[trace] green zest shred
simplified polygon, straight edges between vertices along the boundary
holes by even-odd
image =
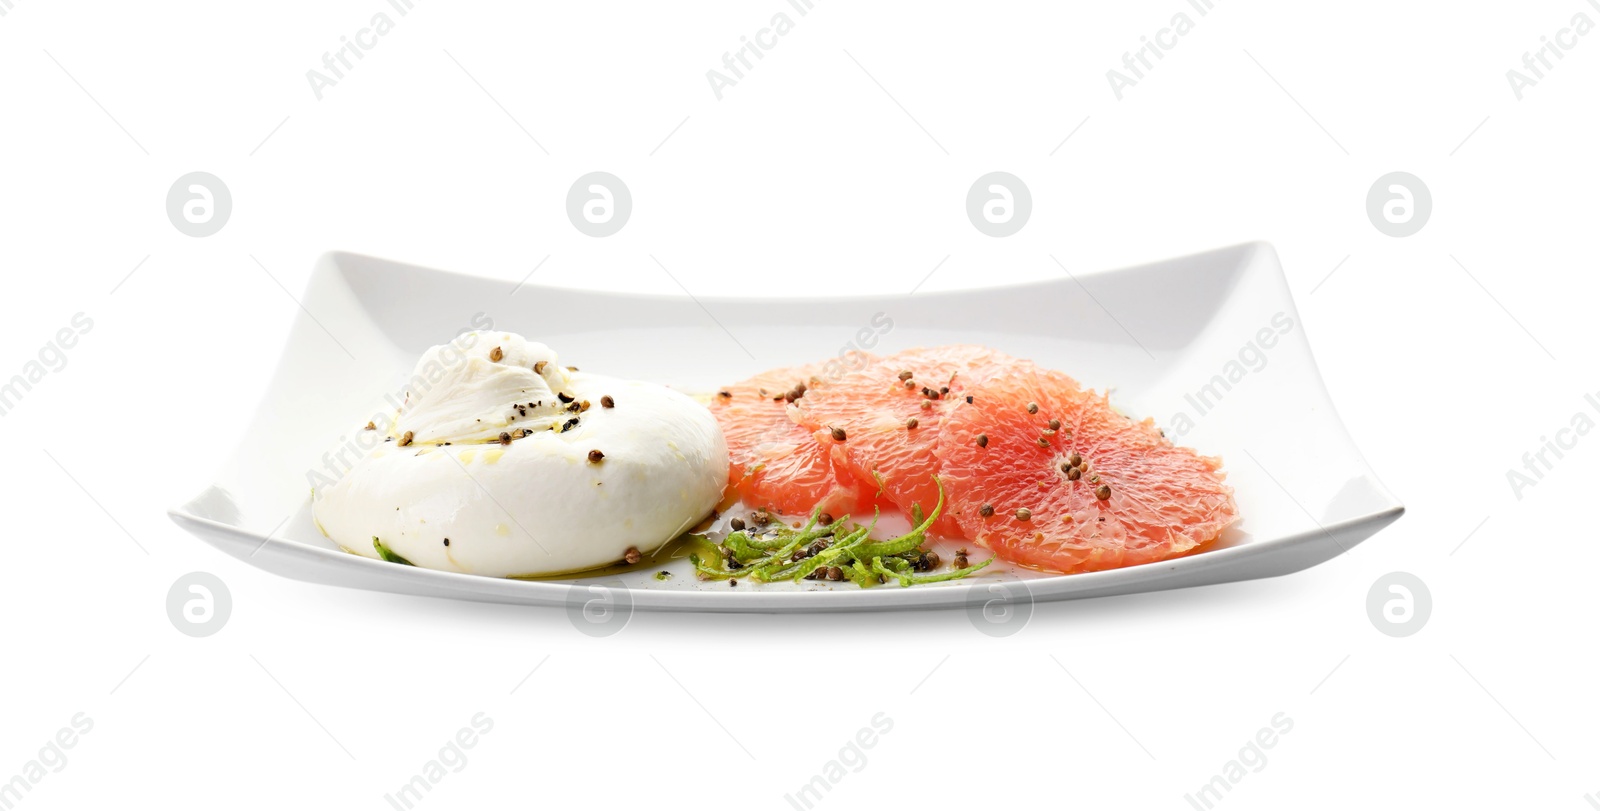
[[[382,560],[389,562],[412,566],[414,565],[410,561],[394,552],[380,541],[377,536],[373,536],[372,540],[374,548]]]
[[[871,537],[879,518],[876,513],[868,526],[849,524],[849,515],[826,524],[821,521],[822,512],[819,506],[801,528],[794,529],[777,522],[774,529],[736,531],[728,534],[716,547],[718,558],[705,561],[697,552],[688,556],[700,578],[714,580],[749,579],[762,583],[783,580],[799,583],[820,569],[838,566],[847,580],[864,589],[893,581],[902,587],[961,579],[981,570],[993,561],[992,557],[974,565],[928,574],[915,574],[917,562],[925,552],[926,534],[943,511],[944,491],[936,477],[939,497],[931,513],[924,515],[919,505],[912,508],[913,529],[902,535],[880,541]],[[708,538],[696,536],[708,546],[714,546]]]
[[[968,566],[964,569],[959,569],[933,574],[911,576],[911,585],[948,581],[962,578],[983,568],[993,562],[995,558],[991,556],[977,564]]]

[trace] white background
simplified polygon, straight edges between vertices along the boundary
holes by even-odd
[[[822,0],[803,18],[781,1],[705,4],[492,4],[422,0],[319,102],[305,74],[387,5],[381,0],[255,3],[16,1],[0,21],[0,262],[5,277],[0,378],[16,374],[79,311],[95,322],[68,358],[5,416],[1,781],[11,778],[79,711],[95,723],[18,808],[390,808],[384,801],[480,711],[495,727],[418,807],[689,805],[778,809],[880,711],[894,727],[819,804],[827,808],[965,804],[1178,809],[1279,712],[1295,725],[1219,805],[1224,808],[1586,807],[1600,789],[1594,640],[1598,439],[1585,438],[1519,501],[1505,477],[1596,393],[1595,101],[1600,35],[1587,35],[1519,102],[1504,74],[1581,12],[1600,22],[1587,2],[1291,4],[1222,0],[1203,18],[1184,2],[872,7]],[[592,640],[556,611],[460,604],[324,588],[265,575],[182,534],[163,513],[205,485],[263,388],[315,256],[334,247],[518,280],[547,255],[533,283],[682,293],[648,257],[654,253],[692,293],[896,292],[1057,277],[1050,254],[1085,270],[1136,263],[1253,239],[1277,245],[1327,382],[1356,441],[1410,513],[1349,557],[1279,580],[1039,607],[1024,631],[1000,640],[977,633],[961,612],[831,617],[637,615],[621,634]],[[962,210],[972,180],[995,169],[1016,173],[1033,189],[1033,219],[1009,239],[979,235]],[[594,169],[620,175],[633,191],[633,219],[609,239],[581,236],[564,216],[566,187]],[[217,236],[190,239],[168,223],[163,201],[175,178],[196,169],[219,175],[233,192],[233,218]],[[1387,238],[1367,220],[1364,198],[1376,177],[1396,169],[1419,175],[1433,191],[1433,217],[1415,237]],[[169,585],[195,569],[220,575],[234,595],[230,624],[206,640],[177,634],[163,607]],[[1376,578],[1399,569],[1428,583],[1435,612],[1419,635],[1395,640],[1374,630],[1364,603]],[[719,102],[704,75],[781,10],[795,27]],[[1105,75],[1180,10],[1195,27],[1119,102]]]

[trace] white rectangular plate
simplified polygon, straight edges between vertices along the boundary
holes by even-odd
[[[170,512],[177,524],[226,553],[285,577],[340,586],[448,598],[537,605],[585,603],[600,583],[637,609],[754,612],[877,610],[960,606],[991,599],[1057,600],[1178,588],[1287,574],[1327,561],[1396,520],[1404,508],[1374,476],[1342,426],[1322,382],[1275,252],[1266,243],[1253,243],[1148,265],[1019,286],[895,297],[778,300],[657,297],[524,286],[431,270],[369,257],[332,252],[319,261],[267,395],[213,486]],[[473,325],[475,316],[555,347],[566,362],[611,375],[655,381],[691,392],[707,392],[767,368],[827,358],[859,340],[882,352],[945,343],[980,343],[1069,373],[1090,387],[1112,390],[1114,403],[1132,416],[1151,416],[1178,442],[1223,459],[1243,517],[1216,545],[1187,558],[1117,570],[1060,577],[996,565],[969,580],[907,588],[820,583],[748,587],[696,580],[686,559],[605,579],[517,581],[441,572],[372,560],[339,551],[310,521],[310,481],[347,430],[390,393],[400,393],[419,353]],[[653,577],[663,567],[675,575],[664,581]]]

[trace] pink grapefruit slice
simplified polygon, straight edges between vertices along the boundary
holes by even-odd
[[[935,454],[946,415],[963,403],[971,385],[991,375],[1009,373],[1032,365],[995,350],[969,345],[952,345],[910,350],[891,355],[811,388],[796,404],[801,423],[814,430],[817,444],[831,451],[837,463],[851,470],[858,480],[877,482],[886,498],[909,516],[914,506],[929,512],[939,497],[934,478],[940,464]],[[938,537],[960,537],[960,526],[948,513],[937,520],[930,531]]]
[[[730,484],[747,507],[803,516],[818,507],[837,516],[870,514],[875,486],[854,477],[847,469],[838,469],[827,449],[817,443],[812,431],[795,422],[793,399],[821,378],[822,363],[771,370],[722,389],[713,398],[710,407],[725,435],[730,455]]]
[[[1232,489],[1224,483],[1220,462],[1169,442],[1149,419],[1137,423],[1114,409],[1105,396],[1083,389],[1067,375],[1037,368],[984,380],[968,389],[975,401],[952,410],[941,431],[938,452],[951,514],[968,539],[987,547],[1008,562],[1059,573],[1092,571],[1149,563],[1183,555],[1213,540],[1237,517]]]

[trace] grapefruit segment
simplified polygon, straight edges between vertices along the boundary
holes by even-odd
[[[837,469],[828,451],[817,443],[810,430],[799,425],[793,417],[792,394],[801,394],[818,380],[823,365],[819,364],[774,369],[722,389],[713,398],[710,407],[726,437],[730,460],[729,483],[747,507],[768,509],[784,514],[807,515],[820,506],[825,513],[861,515],[870,512],[876,486],[857,479],[845,469]]]
[[[1217,537],[1237,516],[1232,489],[1224,483],[1219,460],[1170,443],[1150,419],[1136,423],[1113,408],[1105,396],[1084,390],[1066,374],[1030,367],[981,381],[966,389],[975,399],[952,410],[942,427],[937,448],[951,514],[967,538],[989,548],[1008,562],[1061,573],[1101,570],[1159,561],[1184,554]]]
[[[810,389],[796,404],[799,422],[815,431],[816,443],[830,451],[838,466],[849,469],[858,480],[876,482],[887,499],[908,516],[915,504],[928,511],[940,497],[934,479],[940,464],[934,453],[943,430],[941,423],[952,408],[962,404],[970,386],[992,374],[1008,374],[1019,368],[1032,368],[1030,364],[994,350],[969,344],[907,350],[878,360]],[[933,524],[932,535],[948,538],[960,536],[960,526],[948,512]]]

